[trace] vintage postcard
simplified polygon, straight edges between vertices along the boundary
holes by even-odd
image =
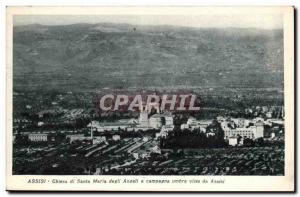
[[[294,137],[294,8],[286,6],[275,7],[141,7],[7,7],[6,44],[7,54],[6,163],[6,189],[12,191],[24,190],[37,191],[227,191],[293,192],[295,175]]]

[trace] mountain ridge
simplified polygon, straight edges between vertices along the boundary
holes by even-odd
[[[36,25],[30,26],[15,26],[13,43],[14,47],[14,82],[16,86],[31,89],[45,87],[53,89],[91,89],[108,87],[115,88],[125,88],[159,86],[213,86],[217,85],[232,86],[240,85],[247,87],[281,87],[283,79],[283,32],[279,30],[264,30],[232,28],[220,29],[202,28],[198,29],[181,27],[148,27],[120,24],[101,23],[99,24],[79,24],[55,26]],[[101,26],[104,30],[94,29]]]

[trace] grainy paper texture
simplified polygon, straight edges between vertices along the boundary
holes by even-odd
[[[104,191],[294,191],[294,7],[7,7],[7,71],[6,170],[7,190]]]

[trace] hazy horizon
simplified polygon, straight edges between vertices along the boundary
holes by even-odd
[[[233,16],[216,16],[198,15],[194,16],[180,15],[165,16],[161,15],[103,15],[75,15],[71,16],[61,15],[34,15],[19,15],[14,17],[14,26],[20,26],[37,24],[41,25],[58,26],[80,24],[84,23],[87,24],[96,24],[103,23],[120,24],[124,24],[142,26],[177,26],[181,27],[202,28],[240,28],[271,29],[282,29],[283,25],[282,16],[278,15],[241,15],[241,17]]]

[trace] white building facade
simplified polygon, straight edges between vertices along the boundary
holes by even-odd
[[[37,142],[44,142],[48,140],[48,134],[38,133],[35,134],[31,133],[32,134],[28,134],[28,138],[30,141]]]

